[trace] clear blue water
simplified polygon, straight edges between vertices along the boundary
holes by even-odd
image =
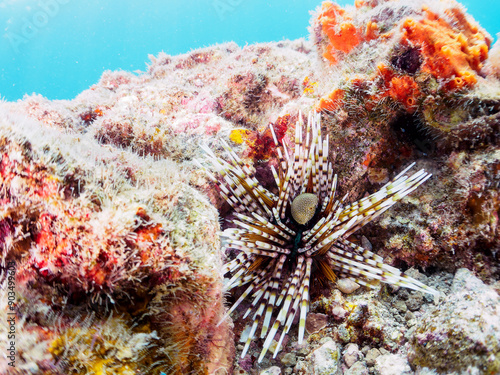
[[[0,22],[3,32],[0,42],[0,98],[13,101],[22,98],[24,94],[39,93],[50,99],[70,99],[97,82],[103,71],[121,69],[129,71],[144,70],[148,61],[148,54],[156,55],[161,51],[172,54],[184,53],[196,48],[232,40],[240,45],[308,36],[309,12],[321,4],[321,0],[208,0],[148,0],[144,1],[92,0],[0,0]],[[478,22],[493,36],[500,31],[500,0],[468,0],[462,2]],[[352,1],[338,1],[342,6]]]

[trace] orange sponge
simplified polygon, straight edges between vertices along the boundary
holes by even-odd
[[[335,90],[325,97],[322,97],[316,109],[317,113],[323,110],[329,111],[333,111],[339,108],[342,103],[345,94],[344,90],[340,89],[335,89]]]
[[[406,75],[399,75],[384,64],[379,64],[377,67],[378,73],[382,78],[386,90],[377,95],[372,97],[372,101],[378,101],[385,97],[390,97],[395,101],[403,105],[407,111],[407,112],[412,113],[416,110],[419,100],[423,95],[419,88],[418,84],[412,76]]]
[[[427,17],[418,21],[410,18],[406,19],[401,27],[403,34],[402,44],[420,47],[423,60],[421,70],[443,80],[447,89],[458,89],[473,86],[477,81],[476,74],[481,69],[483,61],[486,60],[491,42],[490,38],[479,30],[478,26],[467,19],[461,9],[457,8],[448,9],[446,13],[453,19],[453,26],[436,14],[424,8]]]
[[[419,89],[418,85],[412,77],[406,75],[399,77],[395,76],[390,80],[389,85],[388,95],[396,101],[400,103],[405,107],[407,111],[411,113],[415,110],[418,103],[418,99],[421,97],[421,93]]]
[[[352,21],[352,19],[348,13],[337,4],[330,2],[323,2],[321,12],[317,18],[322,27],[323,33],[328,37],[329,43],[323,55],[332,63],[336,63],[338,60],[337,52],[340,51],[348,53],[362,41],[361,34]]]

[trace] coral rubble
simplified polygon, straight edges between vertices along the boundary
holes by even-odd
[[[99,82],[72,100],[51,101],[34,94],[14,103],[0,102],[0,320],[15,316],[16,368],[0,362],[0,373],[67,374],[102,373],[192,374],[257,373],[267,367],[270,374],[282,369],[286,373],[388,373],[391,362],[405,373],[465,372],[498,372],[498,321],[500,178],[500,46],[455,0],[431,1],[360,0],[345,9],[327,0],[311,16],[310,39],[240,46],[228,43],[175,56],[159,53],[143,73],[104,72]],[[332,281],[311,282],[309,315],[303,344],[296,342],[297,328],[284,337],[280,354],[256,364],[264,340],[256,339],[243,359],[236,359],[243,348],[234,339],[248,334],[241,319],[220,321],[225,312],[220,269],[234,253],[221,254],[219,231],[233,226],[234,214],[217,187],[193,161],[202,155],[200,144],[207,144],[220,158],[224,138],[265,190],[277,192],[271,167],[277,167],[278,152],[268,126],[272,122],[279,142],[292,145],[299,112],[317,111],[321,114],[322,134],[329,135],[330,162],[338,176],[339,198],[349,192],[346,204],[362,199],[367,191],[377,191],[411,161],[434,175],[419,190],[348,239],[384,258],[387,263],[445,295],[438,302],[419,292],[384,286],[370,290],[340,281],[338,289]],[[4,341],[11,328],[0,324],[0,336]],[[226,297],[233,304],[238,293]],[[445,352],[457,360],[443,358]]]

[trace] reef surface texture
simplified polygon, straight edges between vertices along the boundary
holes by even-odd
[[[435,374],[445,373],[500,374],[500,251],[500,45],[454,1],[360,1],[345,9],[327,0],[312,13],[309,39],[250,45],[223,44],[176,56],[159,53],[142,73],[105,71],[99,82],[72,100],[52,101],[33,94],[17,102],[0,102],[0,249],[1,253],[0,344],[8,349],[8,334],[15,334],[15,367],[3,348],[0,368],[2,374]],[[323,135],[329,134],[330,161],[338,178],[338,196],[353,202],[377,190],[413,161],[434,176],[374,221],[348,239],[384,258],[386,262],[441,293],[440,298],[393,286],[360,287],[349,280],[311,282],[309,311],[304,342],[298,345],[296,324],[284,338],[280,354],[257,361],[264,340],[255,337],[241,360],[242,344],[236,340],[245,338],[244,304],[223,322],[225,298],[231,305],[239,296],[237,291],[224,297],[222,265],[235,254],[222,254],[219,231],[232,226],[233,213],[216,186],[194,160],[203,160],[202,143],[210,147],[219,158],[225,156],[221,140],[226,140],[266,190],[276,189],[271,168],[279,160],[268,125],[272,123],[279,140],[292,145],[298,116],[319,111]],[[15,316],[15,325],[4,324]]]

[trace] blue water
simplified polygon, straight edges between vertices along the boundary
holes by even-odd
[[[321,0],[275,0],[271,2],[262,0],[155,0],[138,1],[97,0],[0,0],[0,22],[3,32],[0,42],[0,98],[13,101],[22,98],[24,94],[39,93],[50,99],[70,99],[97,82],[105,69],[134,71],[145,69],[149,54],[157,55],[161,51],[171,54],[185,53],[192,49],[232,40],[240,45],[308,36],[309,12],[321,4]],[[500,22],[496,19],[500,13],[500,0],[468,0],[462,2],[478,22],[493,36],[500,31]],[[352,4],[352,1],[338,1],[340,5]]]

